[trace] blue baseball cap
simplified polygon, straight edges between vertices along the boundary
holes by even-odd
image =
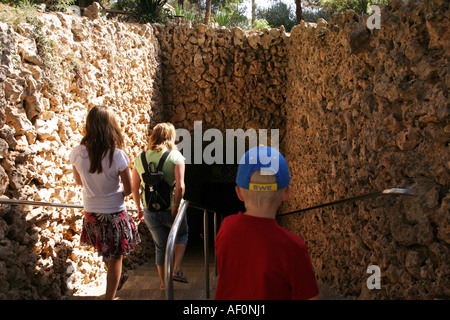
[[[258,191],[272,191],[284,188],[289,185],[290,181],[289,171],[287,163],[282,154],[276,149],[264,146],[258,146],[247,151],[240,161],[237,174],[236,181],[238,186],[246,189]],[[261,170],[262,175],[276,175],[276,183],[272,184],[267,184],[251,183],[250,179],[254,171]]]

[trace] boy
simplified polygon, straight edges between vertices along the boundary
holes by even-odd
[[[266,300],[319,299],[319,291],[306,246],[299,236],[294,235],[278,225],[275,219],[277,211],[282,201],[287,200],[290,189],[290,179],[286,159],[275,149],[267,147],[257,147],[248,151],[241,160],[236,179],[236,191],[239,199],[245,203],[246,212],[226,217],[219,230],[216,240],[216,248],[219,276],[215,299],[222,300]]]

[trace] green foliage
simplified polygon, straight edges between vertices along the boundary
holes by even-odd
[[[303,8],[302,13],[302,19],[307,22],[311,22],[315,23],[320,18],[322,18],[328,21],[329,21],[330,17],[330,14],[322,8],[313,8],[315,9],[307,8]]]
[[[135,22],[142,23],[153,23],[157,22],[164,23],[167,19],[172,17],[170,10],[165,8],[164,6],[167,2],[167,0],[119,0],[117,3],[117,8],[131,12],[128,20]]]
[[[178,5],[175,5],[174,10],[175,8],[175,16],[183,16],[186,21],[198,22],[202,22],[203,18],[192,6],[188,5],[185,4],[185,9]]]
[[[269,28],[271,27],[267,21],[263,19],[255,19],[254,21],[253,28],[251,29],[259,31],[263,29],[264,28]]]
[[[22,5],[28,5],[32,3],[34,3],[34,1],[22,0],[0,0],[1,3],[4,4],[8,5],[14,8],[20,7]]]
[[[16,29],[17,32],[21,29],[20,25],[26,23],[32,26],[30,29],[29,37],[33,38],[36,44],[37,52],[40,57],[43,64],[43,70],[45,74],[44,80],[51,89],[55,88],[61,81],[61,76],[64,74],[61,71],[61,63],[56,60],[53,55],[54,51],[57,46],[55,42],[45,35],[43,31],[44,23],[39,18],[37,14],[37,4],[26,1],[25,1],[7,10],[0,10],[0,21],[4,22]]]
[[[338,12],[342,12],[346,11],[350,9],[354,10],[357,14],[364,14],[368,13],[369,5],[374,4],[388,4],[391,0],[321,0],[317,2],[323,9],[330,13]]]
[[[0,11],[0,21],[8,24],[15,27],[22,23],[29,23],[40,29],[41,23],[36,17],[37,8],[36,4],[26,0],[22,1],[17,1],[17,3],[12,4],[8,4],[13,8],[9,9]]]
[[[51,11],[63,11],[63,12],[67,11],[68,7],[76,3],[76,0],[50,0],[52,1],[47,1],[47,9]]]
[[[217,23],[221,26],[224,26],[228,28],[235,27],[247,27],[248,23],[248,19],[245,15],[244,8],[241,9],[238,7],[239,1],[230,1],[229,3],[225,3],[225,5],[219,8],[212,16],[212,20]]]
[[[244,0],[212,0],[211,5],[211,21],[218,24],[220,26],[224,26],[228,28],[236,27],[247,28],[249,27],[249,22],[245,12],[245,8],[242,4]],[[183,1],[173,0],[168,1],[175,9],[175,15],[180,16],[184,16],[184,19],[190,21],[203,23],[205,15],[206,6],[206,1],[192,0],[185,0]],[[181,2],[183,2],[183,7],[180,6]]]
[[[75,4],[76,0],[20,0],[0,0],[1,2],[2,3],[10,6],[14,8],[23,8],[26,6],[33,6],[41,4],[46,4],[46,9],[50,11],[66,11],[66,10],[70,5]]]
[[[285,3],[280,1],[275,3],[270,7],[266,9],[258,9],[256,15],[257,18],[266,20],[270,26],[270,27],[277,28],[282,25],[285,27],[286,31],[290,32],[293,26],[296,25],[296,19],[295,14],[291,7],[290,7]]]
[[[231,14],[228,12],[219,12],[219,13],[215,15],[212,17],[212,21],[217,22],[219,26],[224,26],[229,28],[231,26],[232,22],[232,14]]]

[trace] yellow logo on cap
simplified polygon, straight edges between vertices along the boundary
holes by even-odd
[[[277,185],[276,183],[270,184],[266,184],[250,183],[249,186],[249,190],[258,191],[276,191],[277,189]]]

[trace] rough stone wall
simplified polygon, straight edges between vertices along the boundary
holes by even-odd
[[[284,218],[281,223],[303,237],[310,251],[314,268],[320,281],[331,284],[342,293],[365,299],[424,299],[449,298],[450,294],[449,156],[449,95],[450,79],[449,66],[450,38],[449,3],[445,1],[409,1],[407,6],[403,1],[394,1],[381,12],[381,30],[367,30],[364,20],[350,12],[334,16],[330,23],[319,21],[317,26],[303,24],[292,29],[288,47],[287,132],[285,142],[286,153],[293,178],[293,188],[290,199],[284,208],[285,212],[392,187],[411,188],[417,193],[415,198],[380,198],[318,210]],[[372,274],[365,273],[370,265],[379,265],[381,273],[381,289],[368,289],[365,282]]]
[[[79,141],[88,107],[102,103],[115,107],[125,129],[127,152],[131,161],[145,146],[148,126],[159,120],[172,121],[179,128],[193,129],[194,121],[202,121],[204,129],[279,129],[282,148],[290,164],[293,186],[290,199],[283,208],[283,212],[389,187],[413,187],[418,197],[405,199],[381,198],[284,218],[279,222],[303,237],[309,249],[318,280],[332,285],[342,293],[368,299],[389,298],[449,298],[449,186],[448,61],[449,43],[448,1],[404,2],[395,0],[382,13],[381,29],[370,31],[365,28],[365,21],[351,13],[335,16],[330,23],[306,24],[295,27],[290,36],[278,29],[246,34],[239,29],[215,29],[204,26],[170,25],[138,26],[96,19],[92,20],[59,14],[40,16],[45,22],[37,41],[31,35],[35,26],[26,23],[15,30],[0,23],[1,54],[0,87],[0,191],[5,197],[72,203],[81,203],[81,188],[74,186],[67,154]],[[0,298],[60,298],[79,285],[92,281],[103,271],[102,263],[93,252],[79,247],[82,212],[77,210],[0,206]],[[373,264],[381,268],[381,290],[368,290],[366,268]],[[42,39],[52,50],[45,60],[38,54]],[[136,259],[149,255],[149,247],[141,245]]]
[[[131,161],[146,147],[149,123],[158,118],[159,93],[160,80],[158,55],[159,45],[150,25],[130,25],[99,19],[92,20],[64,14],[42,14],[37,16],[34,22],[21,24],[14,28],[0,22],[1,55],[0,84],[0,191],[2,197],[77,204],[82,204],[81,187],[75,186],[68,157],[70,150],[80,142],[87,112],[92,106],[101,104],[113,107],[124,130],[126,152]],[[0,210],[0,298],[13,299],[57,299],[71,294],[71,290],[88,283],[96,282],[105,271],[103,262],[93,251],[80,246],[80,238],[83,210],[1,205]],[[137,252],[126,259],[126,266],[148,258],[153,249],[145,230],[142,234],[144,243],[138,248]],[[128,208],[136,208],[130,196]]]
[[[286,76],[286,42],[287,36],[284,30],[272,29],[261,33],[247,34],[239,28],[230,29],[220,29],[200,24],[192,27],[188,24],[155,25],[161,48],[161,58],[163,77],[163,99],[165,107],[165,117],[179,127],[192,130],[195,121],[203,121],[203,129],[214,128],[224,131],[228,129],[267,129],[274,128],[280,130],[280,137],[284,136]]]

